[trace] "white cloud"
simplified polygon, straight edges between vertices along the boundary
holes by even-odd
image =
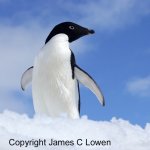
[[[17,96],[16,96],[12,93],[15,92],[21,95],[20,81],[22,74],[26,69],[32,65],[33,65],[34,58],[36,54],[43,45],[45,39],[43,34],[47,34],[47,31],[41,27],[35,24],[28,27],[24,26],[8,26],[0,25],[0,34],[1,32],[0,41],[0,53],[1,51],[0,60],[1,60],[0,67],[1,72],[0,77],[0,111],[1,111],[5,108],[9,108],[9,109],[18,111],[19,112],[23,112],[23,111],[27,112],[28,108],[25,104],[25,102],[18,100]],[[24,94],[26,98],[27,93],[24,93]]]
[[[150,76],[143,78],[137,78],[128,82],[127,85],[127,89],[131,94],[135,95],[144,96],[145,97],[146,96],[147,97],[148,96],[149,98],[150,94]]]
[[[30,22],[36,22],[40,24],[44,24],[46,27],[50,24],[54,22],[54,23],[58,23],[62,21],[67,21],[67,20],[80,22],[82,24],[88,27],[95,27],[100,30],[110,31],[116,29],[125,27],[128,25],[136,23],[138,21],[142,20],[142,17],[150,14],[150,1],[146,0],[112,0],[113,1],[105,0],[95,0],[91,1],[89,0],[85,1],[81,1],[77,4],[76,1],[72,1],[60,0],[55,2],[51,2],[47,1],[44,4],[43,1],[38,0],[34,7],[33,7],[29,9],[25,9],[26,7],[17,11],[14,11],[14,14],[12,14],[11,23],[19,20],[20,21],[24,23],[22,24],[27,24]],[[9,22],[11,18],[7,17],[9,18],[5,18],[5,21]],[[25,3],[28,7],[27,3],[29,2],[22,2]],[[19,0],[18,5],[20,5],[20,1]],[[59,8],[60,9],[55,9],[55,8]]]
[[[84,117],[80,119],[74,120],[69,119],[65,117],[61,117],[53,119],[46,116],[35,116],[33,119],[29,118],[25,115],[20,115],[13,112],[6,111],[0,114],[0,136],[2,137],[0,141],[0,149],[4,150],[21,149],[26,150],[31,149],[62,149],[82,149],[82,150],[86,149],[99,150],[97,149],[112,150],[134,150],[132,149],[141,150],[149,150],[150,144],[150,124],[147,124],[144,129],[137,125],[133,125],[127,121],[120,119],[113,118],[111,121],[93,121],[89,120]],[[74,146],[64,146],[56,147],[44,146],[34,147],[34,145],[28,146],[26,149],[23,145],[22,148],[18,146],[11,146],[7,143],[9,143],[9,139],[22,140],[29,140],[46,139],[47,144],[51,138],[58,140],[74,140]],[[89,140],[103,140],[110,141],[112,145],[104,146],[85,146],[85,139],[87,139],[89,144]],[[78,139],[82,139],[84,144],[81,146],[77,146],[76,141]],[[10,142],[13,144],[13,141]]]
[[[127,25],[132,24],[142,19],[143,16],[150,14],[150,8],[149,10],[150,5],[150,1],[144,0],[143,1],[137,0],[111,0],[113,1],[105,0],[94,0],[92,1],[86,1],[76,4],[73,2],[66,4],[66,6],[68,9],[68,11],[72,11],[79,16],[80,16],[80,22],[86,25],[91,25],[91,27],[96,26],[99,30],[103,30],[108,31],[124,27]]]
[[[40,28],[32,27],[27,28],[22,26],[15,27],[11,26],[0,26],[0,34],[1,32],[0,41],[0,49],[1,53],[0,58],[2,63],[0,64],[1,72],[1,82],[0,86],[3,86],[3,89],[5,86],[9,86],[6,84],[9,83],[9,85],[14,85],[14,82],[19,81],[15,79],[18,79],[21,67],[23,70],[23,64],[24,66],[26,61],[27,64],[26,65],[32,65],[34,56],[38,51],[40,48],[42,44],[40,44],[45,42],[43,41],[42,43],[42,37],[44,32],[45,34],[45,31]],[[4,81],[8,80],[7,81],[7,82]],[[17,77],[16,75],[17,73]]]

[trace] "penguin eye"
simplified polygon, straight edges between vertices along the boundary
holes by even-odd
[[[74,26],[69,26],[69,29],[74,30]]]

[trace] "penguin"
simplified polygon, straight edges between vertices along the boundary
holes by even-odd
[[[26,89],[31,82],[32,84],[32,92],[33,102],[35,113],[41,114],[45,114],[51,117],[58,117],[63,114],[65,114],[69,117],[73,119],[80,118],[80,97],[79,82],[83,84],[83,85],[91,90],[97,97],[100,103],[104,106],[105,102],[104,97],[99,87],[92,77],[85,71],[79,67],[76,63],[74,53],[70,48],[68,44],[86,35],[93,34],[95,33],[95,31],[81,26],[75,23],[71,22],[64,22],[55,26],[51,31],[46,39],[45,44],[36,57],[33,66],[26,70],[23,74],[21,80],[21,86],[22,90]]]

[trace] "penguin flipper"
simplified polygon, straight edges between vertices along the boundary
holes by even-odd
[[[21,86],[22,90],[25,90],[30,83],[31,83],[32,79],[33,66],[29,68],[28,68],[23,74],[21,78]]]
[[[76,65],[75,64],[74,70],[75,76],[77,79],[79,81],[86,87],[88,88],[95,94],[102,105],[103,107],[105,104],[105,102],[104,97],[100,89],[95,81],[93,80],[91,76],[79,67]]]

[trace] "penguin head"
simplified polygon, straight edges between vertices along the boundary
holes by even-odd
[[[81,26],[72,22],[64,22],[62,23],[61,23],[55,26],[50,33],[47,38],[45,42],[45,44],[54,36],[58,34],[63,33],[67,35],[69,39],[69,43],[70,42],[74,41],[81,37],[86,35],[95,33],[95,31]]]

